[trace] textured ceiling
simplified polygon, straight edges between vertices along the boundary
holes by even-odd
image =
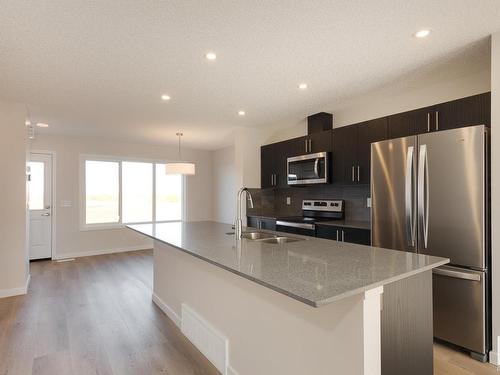
[[[294,125],[308,115],[324,108],[328,104],[369,90],[463,49],[500,29],[500,2],[496,0],[468,0],[368,1],[364,0],[328,1],[214,1],[152,1],[0,0],[0,98],[27,103],[32,122],[48,122],[52,127],[39,132],[110,137],[144,142],[171,143],[178,128],[185,132],[184,143],[209,150],[229,143],[232,130],[237,126],[268,127],[276,125]],[[412,34],[423,27],[433,30],[427,39],[415,39]],[[210,63],[204,56],[207,51],[216,51],[218,59]],[[296,86],[300,82],[307,82],[310,88],[301,92]],[[168,103],[160,100],[162,92],[173,97]],[[236,113],[243,108],[248,115],[241,119]]]

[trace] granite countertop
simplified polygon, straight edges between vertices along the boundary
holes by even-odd
[[[325,221],[317,222],[316,225],[333,226],[337,226],[353,228],[369,230],[371,230],[371,222],[369,221],[346,220],[345,220],[335,220],[331,221]]]
[[[238,241],[228,233],[232,232],[231,225],[206,221],[204,222],[182,222],[127,225],[130,229],[172,246],[186,253],[314,307],[318,307],[431,269],[449,263],[448,259],[411,253],[295,235],[282,233],[286,236],[301,237],[303,241],[291,242],[279,245],[244,239]]]

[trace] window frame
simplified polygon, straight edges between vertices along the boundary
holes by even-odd
[[[181,176],[181,216],[180,220],[168,220],[156,221],[156,165],[170,162],[166,160],[127,157],[123,157],[89,154],[80,154],[79,159],[79,213],[80,231],[104,230],[115,229],[121,229],[126,228],[126,225],[151,223],[162,223],[184,221],[186,216],[187,198],[187,180],[185,175]],[[86,224],[86,172],[85,167],[86,161],[91,161],[114,162],[118,163],[119,175],[119,194],[118,209],[119,221],[115,223],[100,223]],[[152,164],[153,173],[152,174],[152,220],[145,222],[131,222],[123,223],[122,206],[123,193],[122,184],[122,162],[127,162],[148,163]]]

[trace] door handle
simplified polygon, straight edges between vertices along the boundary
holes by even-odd
[[[427,113],[427,131],[430,132],[430,113]]]
[[[355,180],[355,168],[353,164],[352,168],[352,172],[351,170],[352,174],[352,182],[356,181]]]
[[[360,167],[358,164],[357,169],[357,181],[360,182]]]
[[[452,269],[450,266],[450,268],[446,267],[438,268],[433,269],[433,274],[435,274],[454,278],[473,281],[481,281],[481,277],[479,274],[462,271]]]
[[[413,214],[414,213],[413,206],[413,193],[414,171],[413,163],[414,151],[414,147],[408,147],[407,154],[406,162],[405,185],[405,203],[406,225],[406,234],[409,247],[410,246],[415,246],[415,228]]]
[[[435,118],[436,124],[435,128],[437,132],[439,129],[439,111],[435,111]]]
[[[423,246],[426,250],[428,243],[428,228],[429,206],[429,185],[428,170],[427,149],[426,145],[421,145],[420,150],[418,172],[418,201],[419,209],[420,227],[422,228],[423,238]]]
[[[40,215],[46,217],[50,216],[50,213],[45,213],[43,214]]]

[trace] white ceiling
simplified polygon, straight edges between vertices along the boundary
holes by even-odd
[[[486,37],[500,28],[500,2],[496,0],[432,0],[258,1],[201,0],[155,1],[0,0],[0,98],[27,103],[32,122],[48,122],[50,127],[39,132],[110,137],[144,142],[165,143],[172,142],[178,129],[184,130],[184,144],[213,150],[229,143],[232,130],[238,126],[264,127],[294,125],[308,115],[344,98],[367,91],[425,65],[437,61]],[[423,27],[433,30],[427,39],[415,39],[412,34]],[[204,56],[207,51],[217,52],[217,60],[209,63]],[[309,87],[305,92],[297,89],[298,82],[307,82]],[[160,97],[164,92],[173,98],[164,103]],[[236,112],[243,108],[247,114],[243,119]]]

